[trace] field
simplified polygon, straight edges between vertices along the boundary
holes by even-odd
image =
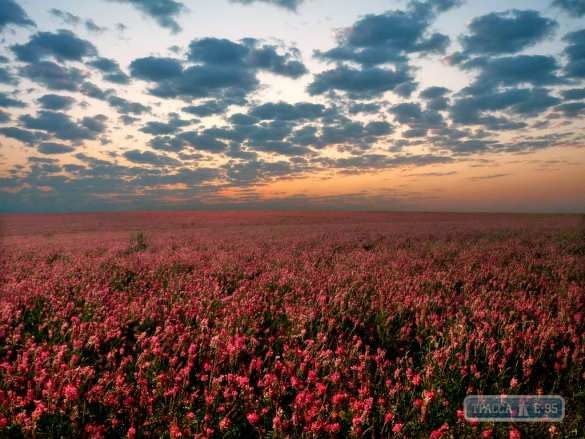
[[[0,437],[182,437],[315,437],[496,438],[585,437],[585,221],[581,216],[267,212],[199,213],[161,213],[48,215],[5,215],[0,218]],[[465,422],[461,409],[465,395],[476,394],[560,394],[568,401],[563,423],[483,424]]]

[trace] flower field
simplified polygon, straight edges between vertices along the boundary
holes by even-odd
[[[211,437],[294,437],[498,438],[585,437],[585,222],[581,216],[243,212],[239,213],[165,213],[41,215],[5,215],[0,218],[0,437],[174,438]],[[466,394],[561,394],[568,403],[563,423],[473,424],[464,420],[461,407]]]

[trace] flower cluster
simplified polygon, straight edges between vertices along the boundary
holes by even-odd
[[[0,248],[0,435],[51,437],[205,438],[212,437],[427,437],[431,438],[558,437],[571,430],[585,436],[578,413],[568,412],[563,424],[472,424],[463,418],[462,404],[466,394],[561,394],[571,403],[585,392],[585,240],[574,217],[529,217],[365,214],[176,214],[151,217],[151,225],[140,215],[74,217],[67,223],[71,229],[43,217],[6,225]],[[138,241],[127,236],[138,227],[144,230]]]

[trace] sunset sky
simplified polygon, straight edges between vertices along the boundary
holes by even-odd
[[[545,212],[585,212],[585,0],[411,0],[213,0],[0,0],[0,212],[162,209],[330,209]]]

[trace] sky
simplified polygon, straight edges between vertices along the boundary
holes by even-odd
[[[36,212],[223,209],[266,209],[530,212],[585,212],[585,0],[347,0],[85,0],[0,0],[0,212]]]

